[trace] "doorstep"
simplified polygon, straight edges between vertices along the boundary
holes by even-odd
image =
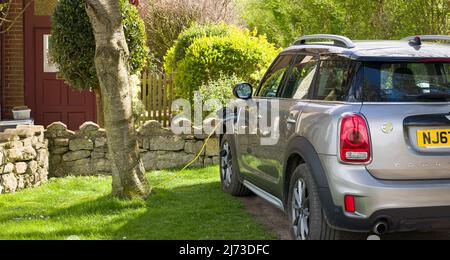
[[[0,132],[2,132],[6,129],[12,129],[16,128],[17,125],[34,125],[34,120],[32,119],[27,119],[23,120],[4,120],[0,121]]]

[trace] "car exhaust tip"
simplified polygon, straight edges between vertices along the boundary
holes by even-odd
[[[380,221],[376,223],[373,228],[373,232],[377,235],[382,235],[387,233],[389,229],[388,223],[385,221]]]

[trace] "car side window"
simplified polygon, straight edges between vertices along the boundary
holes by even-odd
[[[304,99],[308,99],[310,90],[316,73],[318,60],[315,56],[305,55],[301,55],[296,58],[291,71],[286,81],[286,84],[284,92],[282,96],[284,98]]]
[[[349,85],[349,80],[351,80],[352,66],[353,65],[352,61],[344,58],[336,57],[326,57],[321,59],[318,84],[317,94],[315,98],[316,100],[333,101],[345,101],[350,84]]]
[[[271,68],[269,72],[262,83],[258,95],[260,97],[277,97],[279,91],[282,83],[283,78],[290,66],[291,62],[293,58],[291,55],[282,55],[284,56],[279,56]]]

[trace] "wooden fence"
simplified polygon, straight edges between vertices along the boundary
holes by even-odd
[[[161,73],[143,73],[141,80],[141,99],[145,107],[147,112],[146,116],[146,120],[154,120],[159,121],[162,125],[166,127],[170,126],[171,116],[171,107],[174,95],[174,91],[173,76],[167,76]]]

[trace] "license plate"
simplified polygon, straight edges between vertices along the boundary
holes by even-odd
[[[437,129],[433,130],[417,130],[418,146],[421,147],[450,147],[450,129]]]

